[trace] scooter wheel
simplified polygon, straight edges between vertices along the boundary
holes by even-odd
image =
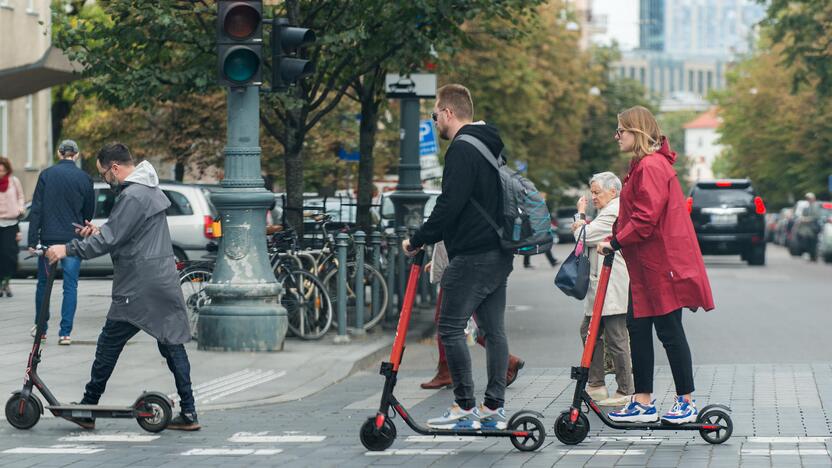
[[[531,415],[525,415],[515,418],[509,428],[512,431],[522,433],[522,435],[512,435],[510,438],[514,447],[521,451],[528,452],[534,451],[540,448],[545,441],[546,435],[544,424],[536,417]]]
[[[43,408],[38,398],[34,395],[30,395],[24,400],[18,391],[10,397],[5,406],[5,416],[7,421],[15,428],[25,430],[29,429],[36,425],[39,420]],[[21,404],[24,406],[21,413]]]
[[[573,425],[570,421],[570,411],[563,411],[556,421],[554,427],[555,435],[560,442],[567,445],[576,445],[583,441],[588,434],[590,427],[588,419],[583,413],[578,413],[578,418]]]
[[[380,430],[376,430],[375,421],[375,417],[369,417],[362,426],[360,432],[360,439],[365,448],[371,451],[384,451],[392,445],[396,437],[397,433],[396,426],[386,417]]]
[[[719,429],[713,430],[702,429],[699,431],[702,438],[707,442],[711,444],[720,444],[726,441],[731,437],[733,430],[733,424],[730,415],[725,411],[721,409],[712,409],[701,412],[697,420],[698,423],[714,425],[719,426]]]
[[[140,416],[136,418],[137,422],[144,430],[154,433],[161,432],[166,428],[172,417],[172,409],[168,400],[158,395],[146,395],[138,400],[135,407],[142,412],[150,412],[153,416]]]

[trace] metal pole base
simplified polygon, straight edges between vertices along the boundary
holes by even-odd
[[[345,335],[336,335],[333,339],[333,343],[336,344],[347,344],[351,342],[351,340],[349,336]]]
[[[284,346],[284,339],[288,326],[288,321],[285,309],[276,307],[276,304],[245,305],[236,304],[222,305],[212,305],[201,308],[198,324],[198,349],[208,351],[233,351],[266,352],[282,351]]]

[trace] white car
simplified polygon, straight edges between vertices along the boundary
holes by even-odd
[[[174,251],[177,261],[199,259],[208,253],[207,246],[214,241],[213,222],[217,215],[217,211],[210,201],[210,191],[208,186],[191,185],[172,182],[162,182],[159,187],[172,203],[166,212]],[[96,204],[92,224],[100,225],[106,222],[115,200],[109,185],[102,182],[94,182],[94,188]],[[28,258],[28,228],[29,204],[26,205],[26,215],[19,225],[22,237],[18,259],[18,276],[36,275],[37,267],[36,259]],[[113,266],[109,255],[81,262],[81,275],[105,275],[112,274]]]

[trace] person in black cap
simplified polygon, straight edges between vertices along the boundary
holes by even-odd
[[[33,197],[29,216],[28,245],[31,251],[39,244],[48,246],[58,244],[62,245],[80,237],[76,234],[74,224],[83,225],[92,219],[94,213],[95,199],[92,178],[77,167],[75,161],[81,156],[78,144],[72,140],[64,140],[58,147],[58,162],[40,173]],[[66,257],[60,261],[63,272],[63,296],[58,345],[70,345],[73,325],[77,302],[77,287],[81,261],[79,257]],[[38,278],[36,292],[36,312],[41,306],[46,279],[43,262],[38,262]],[[31,332],[33,336],[37,327],[33,327]]]

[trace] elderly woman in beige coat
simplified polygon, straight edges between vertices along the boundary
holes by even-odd
[[[588,394],[601,405],[608,406],[624,405],[628,401],[634,390],[628,332],[626,325],[626,316],[628,301],[629,275],[622,255],[616,255],[612,269],[599,329],[598,340],[590,367],[587,389]],[[591,247],[610,237],[619,211],[619,196],[622,185],[618,177],[609,171],[594,175],[590,181],[591,200],[598,212],[590,224],[581,219],[572,224],[572,230],[577,240],[582,226],[586,225],[586,244]],[[580,329],[582,340],[586,339],[599,279],[602,258],[593,247],[590,251],[590,283],[585,303],[585,316]],[[614,365],[617,387],[616,395],[610,396],[605,385],[604,350],[610,354]],[[577,204],[579,214],[585,214],[587,205],[586,197],[581,197]]]

